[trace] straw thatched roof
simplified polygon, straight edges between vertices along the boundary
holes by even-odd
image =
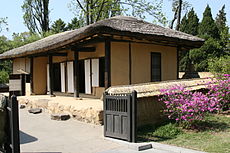
[[[139,84],[130,85],[120,86],[116,86],[108,88],[106,91],[111,94],[121,94],[130,93],[135,90],[136,92],[137,90],[137,97],[141,98],[142,97],[148,97],[161,95],[160,89],[167,89],[173,86],[180,86],[180,85],[185,87],[185,89],[190,90],[195,90],[204,89],[208,86],[206,84],[212,80],[209,78],[204,78],[202,79],[193,79],[177,80],[165,81],[159,82],[155,82]]]
[[[90,37],[96,35],[107,34],[125,36],[140,39],[140,38],[149,40],[150,41],[161,41],[165,43],[172,42],[176,43],[179,45],[190,45],[190,47],[199,47],[203,44],[204,40],[200,38],[181,32],[159,26],[139,19],[133,17],[117,16],[118,17],[113,17],[109,19],[103,20],[93,24],[74,30],[64,32],[50,36],[29,44],[11,50],[4,53],[0,55],[0,59],[14,58],[19,57],[31,55],[36,53],[40,53],[61,48],[74,43],[84,38]]]

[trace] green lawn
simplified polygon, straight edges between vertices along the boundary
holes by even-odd
[[[153,126],[149,126],[143,127],[138,130],[138,141],[142,142],[145,141],[153,141],[162,143],[175,145],[178,146],[197,150],[209,152],[222,153],[230,153],[230,116],[216,115],[209,115],[205,120],[199,123],[197,128],[195,129],[197,130],[185,130],[179,127],[174,123],[164,123],[163,125]]]

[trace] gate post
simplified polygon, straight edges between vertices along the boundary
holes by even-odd
[[[136,142],[137,128],[137,92],[134,90],[132,93],[132,131],[131,129],[132,133],[132,142],[136,143],[134,142]]]
[[[104,131],[104,136],[106,136],[106,131],[107,127],[106,122],[106,112],[105,114],[106,108],[106,95],[109,94],[105,91],[103,94],[103,117]]]

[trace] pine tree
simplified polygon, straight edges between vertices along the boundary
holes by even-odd
[[[198,17],[194,11],[193,8],[189,11],[188,16],[188,17],[187,21],[188,19],[187,29],[186,33],[190,34],[195,36],[198,35],[199,20]]]
[[[199,20],[198,17],[194,11],[193,8],[189,11],[189,13],[185,15],[182,19],[181,24],[180,31],[190,34],[196,36],[194,35],[198,35]]]
[[[216,20],[216,24],[220,32],[222,32],[226,27],[226,23],[227,19],[226,21],[225,5],[224,4],[222,8],[217,15]]]
[[[187,15],[186,13],[182,19],[180,27],[180,31],[193,35],[197,35],[198,33],[199,20],[193,9],[193,7],[189,12]],[[189,67],[190,64],[189,51],[184,51],[180,53],[180,68],[179,66],[180,71],[185,71],[186,67]]]
[[[185,14],[181,21],[179,32],[180,31],[187,33],[186,31],[188,22],[187,15],[188,14]]]
[[[225,5],[223,5],[223,6],[217,15],[216,20],[216,24],[219,30],[220,34],[220,43],[222,46],[224,51],[228,51],[229,49],[230,39],[229,28],[226,24],[227,21],[226,16],[225,9]]]
[[[56,20],[54,23],[53,23],[51,27],[51,31],[54,33],[58,33],[63,32],[67,30],[65,22],[61,19]]]
[[[83,19],[79,19],[76,17],[75,17],[70,21],[72,22],[68,23],[67,28],[69,30],[73,30],[84,26],[84,20]]]
[[[220,37],[219,31],[212,17],[211,9],[208,4],[203,14],[203,18],[199,26],[199,31],[198,29],[199,36],[207,40],[208,38],[212,38],[219,39]]]

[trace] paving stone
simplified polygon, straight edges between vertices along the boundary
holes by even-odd
[[[37,114],[38,114],[42,112],[42,109],[38,108],[33,108],[27,111],[30,113]]]
[[[25,104],[21,104],[20,107],[20,109],[23,109],[27,106]]]
[[[68,114],[51,114],[51,118],[52,120],[56,120],[60,121],[61,119],[61,121],[70,119],[70,115]]]

